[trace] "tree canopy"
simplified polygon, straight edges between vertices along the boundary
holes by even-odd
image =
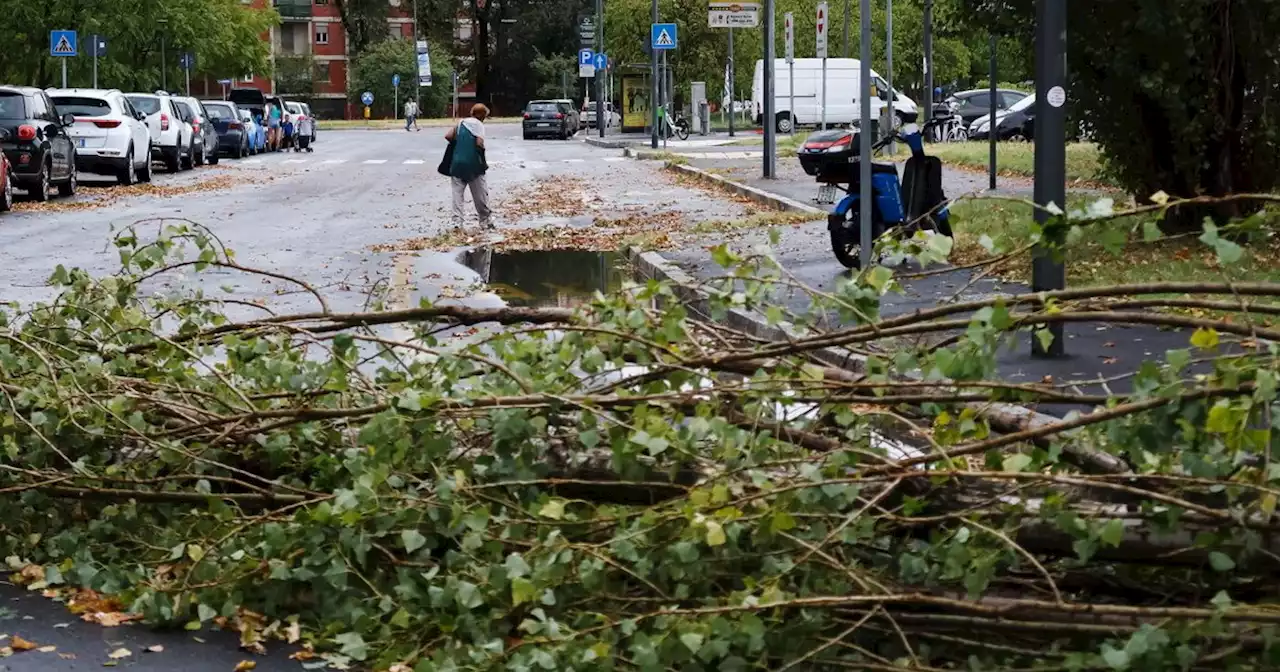
[[[280,20],[274,9],[255,9],[236,0],[113,0],[109,2],[42,0],[0,0],[0,43],[4,43],[4,58],[0,60],[0,81],[46,87],[61,84],[59,59],[48,56],[50,29],[75,29],[79,32],[80,56],[67,59],[70,86],[92,85],[92,61],[88,44],[89,35],[96,32],[109,40],[106,56],[98,59],[99,86],[132,90],[150,90],[161,86],[161,35],[166,43],[167,73],[170,86],[183,80],[178,58],[184,50],[196,55],[195,74],[219,78],[270,72],[270,45],[261,37]]]

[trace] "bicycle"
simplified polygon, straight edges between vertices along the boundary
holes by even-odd
[[[690,125],[688,120],[679,112],[673,114],[668,112],[664,117],[665,121],[663,133],[666,138],[674,136],[680,140],[687,140],[690,132]]]

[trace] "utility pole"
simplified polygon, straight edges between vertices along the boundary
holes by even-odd
[[[933,111],[934,97],[933,70],[932,66],[933,54],[933,35],[932,20],[933,0],[924,0],[923,17],[924,80],[924,94],[923,99],[926,103],[922,118],[923,123],[928,123],[931,119]]]
[[[761,120],[764,134],[762,176],[767,179],[775,178],[776,147],[775,52],[775,11],[774,0],[764,0],[764,8],[763,91],[764,100]]]
[[[858,136],[860,140],[860,195],[859,199],[860,227],[860,251],[861,268],[865,270],[870,268],[872,256],[872,183],[871,90],[871,40],[872,32],[871,11],[871,0],[861,0],[860,63],[860,123]]]
[[[995,32],[995,23],[993,19],[989,41],[989,153],[989,189],[993,190],[997,188],[997,115],[998,106],[997,101],[998,92],[997,87],[997,38]]]
[[[845,0],[843,23],[843,58],[850,58],[850,26],[851,0]],[[927,4],[930,0],[926,0]]]
[[[1036,139],[1034,153],[1035,178],[1034,182],[1035,220],[1042,225],[1052,217],[1046,209],[1051,205],[1065,209],[1065,165],[1066,41],[1067,19],[1066,0],[1038,0],[1036,32]],[[1050,251],[1038,245],[1033,251],[1032,292],[1039,292],[1065,289],[1065,263],[1053,258]],[[1060,322],[1046,326],[1053,338],[1046,349],[1033,334],[1032,353],[1034,357],[1059,357],[1065,354],[1064,328]]]
[[[728,29],[728,84],[729,110],[728,121],[729,137],[735,137],[735,125],[734,123],[736,115],[734,110],[734,106],[736,102],[735,85],[734,38],[734,30],[731,25]]]
[[[414,92],[414,100],[417,105],[421,106],[420,88],[421,90],[421,74],[418,70],[418,56],[417,52],[418,38],[418,0],[413,0],[413,33],[415,59],[414,72],[415,87]]]
[[[894,122],[896,118],[896,92],[893,85],[893,0],[886,0],[886,77],[888,109],[887,118],[889,134],[894,132]],[[895,146],[892,142],[889,147],[891,156],[897,151]]]
[[[659,70],[659,52],[651,46],[651,99],[650,103],[651,109],[651,149],[658,149],[658,111],[659,89],[659,78],[661,74]],[[658,0],[652,0],[651,13],[652,24],[657,24],[659,20]]]
[[[162,18],[157,20],[161,33],[160,37],[161,43],[161,74],[162,82],[161,89],[167,92],[167,66],[166,43],[166,36],[165,31],[168,22],[167,19]]]
[[[605,110],[604,93],[605,72],[596,71],[594,77],[596,85],[596,122],[600,139],[605,137],[605,129],[604,114]],[[596,45],[597,53],[606,53],[604,46],[603,0],[596,0],[595,4],[596,14]]]

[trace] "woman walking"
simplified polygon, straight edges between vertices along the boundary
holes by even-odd
[[[483,122],[490,112],[486,106],[478,103],[472,107],[471,116],[464,119],[445,134],[452,148],[452,156],[448,172],[451,179],[452,193],[452,219],[455,227],[462,227],[464,222],[465,191],[470,190],[481,228],[492,228],[491,211],[488,202],[488,192],[486,179],[487,163],[485,159],[485,128]]]

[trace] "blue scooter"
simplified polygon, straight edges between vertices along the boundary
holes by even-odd
[[[892,163],[872,162],[872,242],[891,231],[911,235],[906,227],[933,229],[951,238],[949,215],[941,183],[941,163],[939,158],[925,155],[922,132],[912,122],[894,136],[887,136],[873,144],[873,154],[898,138],[911,148],[911,156],[906,163],[901,184],[896,166]],[[840,263],[848,268],[860,268],[861,221],[859,141],[858,131],[844,129],[812,133],[798,152],[803,170],[829,188],[845,192],[845,196],[835,203],[828,217],[828,228],[833,252]]]

